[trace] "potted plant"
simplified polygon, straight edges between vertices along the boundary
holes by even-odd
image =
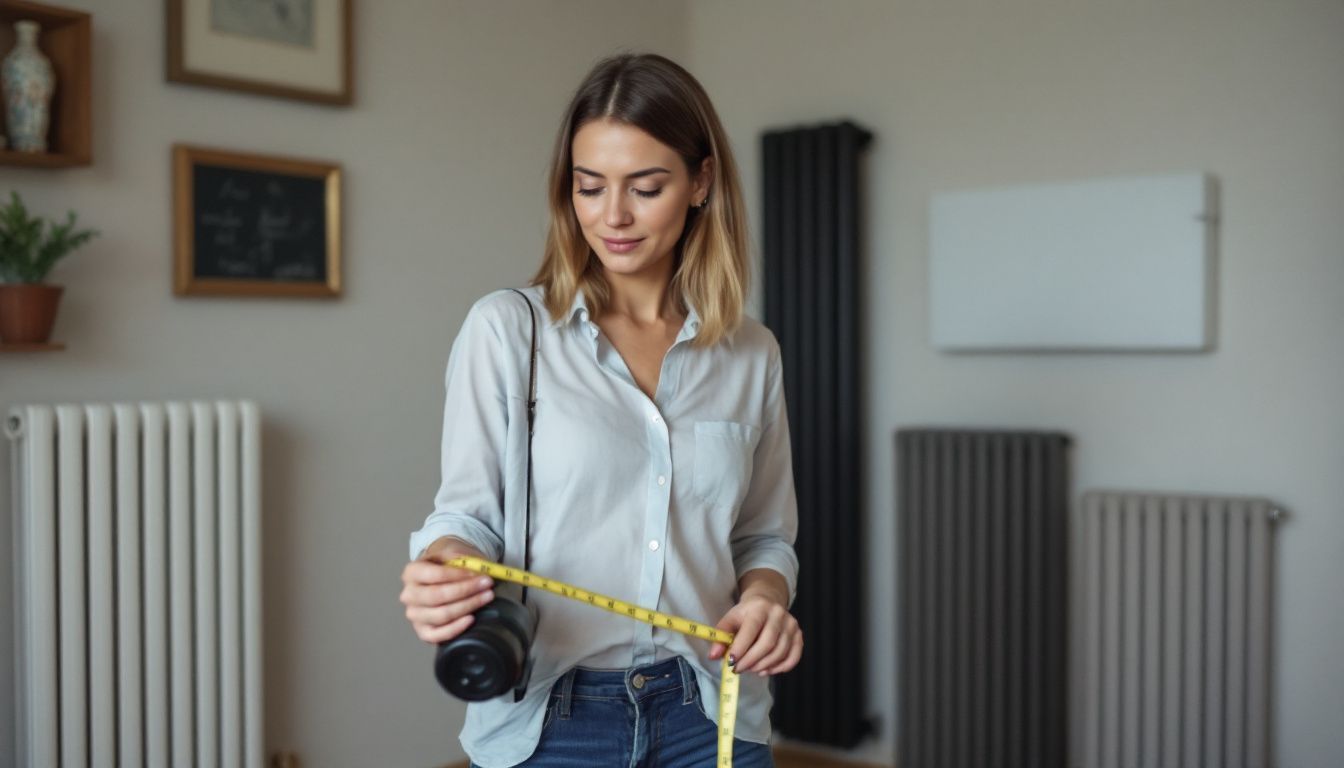
[[[56,262],[84,244],[98,233],[93,230],[75,230],[76,214],[71,210],[64,223],[47,220],[40,216],[30,216],[17,192],[12,191],[10,202],[0,207],[0,342],[7,344],[38,344],[47,342],[55,319],[58,303],[64,288],[42,283]]]

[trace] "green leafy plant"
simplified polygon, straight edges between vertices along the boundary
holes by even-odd
[[[91,229],[75,230],[76,214],[70,210],[64,224],[29,214],[17,192],[11,191],[11,201],[0,208],[0,283],[41,283],[59,260],[84,244],[98,233]]]

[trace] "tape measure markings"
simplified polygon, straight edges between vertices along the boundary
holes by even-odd
[[[554,581],[523,570],[515,569],[474,557],[460,556],[447,561],[445,565],[476,571],[493,578],[533,587],[615,613],[624,615],[654,626],[661,626],[679,633],[730,646],[734,637],[733,633],[686,619],[637,606],[612,597],[588,591],[563,582]],[[740,684],[739,675],[728,663],[726,651],[721,663],[721,676],[719,700],[718,758],[716,764],[720,768],[732,768],[732,749]]]

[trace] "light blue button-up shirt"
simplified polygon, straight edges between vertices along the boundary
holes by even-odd
[[[524,290],[537,310],[539,353],[533,461],[531,565],[534,572],[642,606],[713,624],[735,604],[738,578],[748,570],[768,567],[783,575],[793,596],[799,567],[793,548],[797,517],[779,347],[769,329],[747,317],[733,334],[707,349],[691,346],[700,324],[693,307],[663,362],[654,399],[639,389],[620,355],[591,318],[580,290],[566,318],[553,323],[541,305],[542,290],[535,286]],[[442,482],[424,526],[409,538],[412,559],[441,535],[462,538],[491,558],[521,565],[527,450],[526,406],[531,322],[521,296],[505,289],[482,298],[470,310],[448,358],[441,454]],[[717,723],[718,663],[709,661],[707,643],[533,589],[539,616],[531,681],[525,699],[515,704],[511,696],[469,704],[461,741],[472,760],[485,768],[504,768],[526,760],[537,747],[550,685],[570,667],[625,668],[681,655],[696,668],[702,708]],[[766,744],[770,736],[768,679],[742,675],[737,737]]]

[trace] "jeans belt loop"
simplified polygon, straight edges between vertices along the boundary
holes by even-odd
[[[698,697],[698,686],[696,674],[692,666],[683,657],[677,656],[678,666],[681,676],[683,691],[683,704],[689,704],[695,701]]]
[[[557,713],[561,719],[570,719],[572,708],[572,689],[577,670],[572,668],[561,676],[559,690],[560,698]]]

